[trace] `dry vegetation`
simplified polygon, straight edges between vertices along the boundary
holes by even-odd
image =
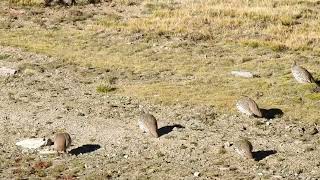
[[[311,92],[315,85],[300,85],[293,80],[290,69],[293,59],[311,71],[316,79],[320,80],[320,38],[319,2],[314,0],[135,0],[106,0],[93,4],[94,0],[79,0],[77,5],[69,7],[58,5],[44,7],[42,0],[0,0],[0,65],[17,67],[18,72],[15,76],[1,78],[0,115],[0,179],[26,178],[69,179],[195,179],[313,179],[320,179],[319,144],[319,126],[307,123],[319,122],[320,93]],[[35,153],[26,153],[14,144],[21,139],[33,137],[49,137],[59,131],[68,131],[74,140],[68,156],[41,156]],[[234,103],[242,95],[251,96],[264,109],[279,108],[284,112],[284,117],[268,121],[239,116]],[[164,132],[159,139],[153,139],[139,131],[136,121],[142,106],[153,113],[159,121],[159,132]],[[238,157],[232,149],[232,143],[240,137],[249,138],[253,145],[257,161],[247,161]],[[244,70],[254,72],[258,77],[247,79],[235,77],[229,73],[234,70]],[[94,144],[100,148],[83,153],[78,151]]]
[[[298,63],[307,68],[313,73],[316,79],[320,79],[320,45],[319,41],[320,33],[319,9],[320,3],[315,0],[304,1],[298,0],[209,0],[165,0],[161,1],[143,0],[116,0],[93,5],[85,1],[79,1],[77,6],[69,7],[54,6],[44,8],[39,0],[10,0],[10,2],[1,0],[0,5],[0,45],[21,47],[33,52],[42,53],[56,57],[85,66],[90,66],[108,69],[116,69],[133,74],[140,74],[142,82],[129,77],[118,86],[116,93],[165,104],[200,104],[213,105],[222,112],[235,113],[234,101],[242,95],[252,96],[264,108],[281,108],[289,119],[296,119],[304,121],[314,122],[319,120],[320,95],[311,92],[312,85],[300,85],[294,82],[290,73],[291,62],[295,59]],[[234,78],[230,74],[231,70],[247,70],[259,74],[261,78],[247,79]],[[98,91],[106,91],[98,87]]]

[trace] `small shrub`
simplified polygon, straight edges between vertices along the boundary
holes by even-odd
[[[320,100],[320,93],[314,93],[306,95],[307,98],[311,100],[317,101]]]
[[[29,6],[33,6],[41,4],[43,2],[40,0],[9,0],[9,3],[13,5],[20,5]]]
[[[109,85],[100,85],[96,88],[97,92],[102,93],[108,93],[116,90],[116,88]]]
[[[10,57],[10,55],[6,54],[0,54],[0,60],[2,60],[6,59]]]

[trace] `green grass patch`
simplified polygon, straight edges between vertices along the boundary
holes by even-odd
[[[4,60],[10,57],[10,55],[6,54],[0,54],[0,60]]]
[[[257,40],[244,40],[240,41],[241,43],[242,44],[249,47],[256,48],[260,47],[264,48],[268,48],[276,52],[281,52],[286,50],[289,48],[286,45],[272,42]]]
[[[97,92],[102,93],[108,93],[112,92],[116,90],[116,88],[109,85],[99,85],[96,89]]]

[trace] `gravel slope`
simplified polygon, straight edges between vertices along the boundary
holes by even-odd
[[[312,132],[317,126],[295,122],[284,117],[272,119],[266,123],[264,119],[257,119],[245,117],[240,115],[216,114],[214,107],[185,105],[163,106],[121,96],[121,89],[105,94],[96,92],[96,87],[111,77],[118,77],[115,86],[119,87],[127,81],[125,72],[81,67],[39,54],[35,54],[8,47],[0,47],[0,55],[7,55],[0,59],[0,66],[15,68],[19,70],[17,74],[11,77],[0,77],[1,88],[0,105],[0,164],[0,179],[45,177],[51,179],[71,179],[75,178],[102,179],[204,179],[315,179],[320,178],[319,142],[319,133]],[[36,153],[26,153],[14,145],[17,141],[25,138],[36,137],[52,137],[54,132],[65,131],[70,133],[74,143],[70,149],[73,155],[53,156],[41,156]],[[155,115],[159,122],[160,131],[163,135],[157,140],[140,132],[137,125],[139,106],[143,106],[148,111]],[[252,142],[256,161],[242,159],[233,150],[232,143],[241,137],[247,137]],[[39,162],[49,162],[48,167],[38,167]],[[87,152],[82,154],[78,152]]]

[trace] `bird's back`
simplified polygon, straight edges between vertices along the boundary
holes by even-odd
[[[251,143],[247,140],[245,139],[241,139],[243,140],[240,140],[234,143],[235,149],[237,152],[237,153],[246,158],[252,159],[253,158],[252,151],[253,148]]]
[[[140,115],[139,124],[140,128],[144,131],[151,134],[156,137],[158,137],[157,131],[158,127],[156,118],[152,115],[148,113],[143,113]]]
[[[315,83],[315,81],[313,77],[309,71],[302,67],[297,65],[293,65],[293,67],[291,69],[293,75],[296,80],[300,83]]]
[[[250,115],[254,115],[258,117],[262,117],[262,114],[258,106],[255,102],[255,101],[248,97],[244,97],[239,100],[238,101],[236,105],[239,111],[245,114]]]

